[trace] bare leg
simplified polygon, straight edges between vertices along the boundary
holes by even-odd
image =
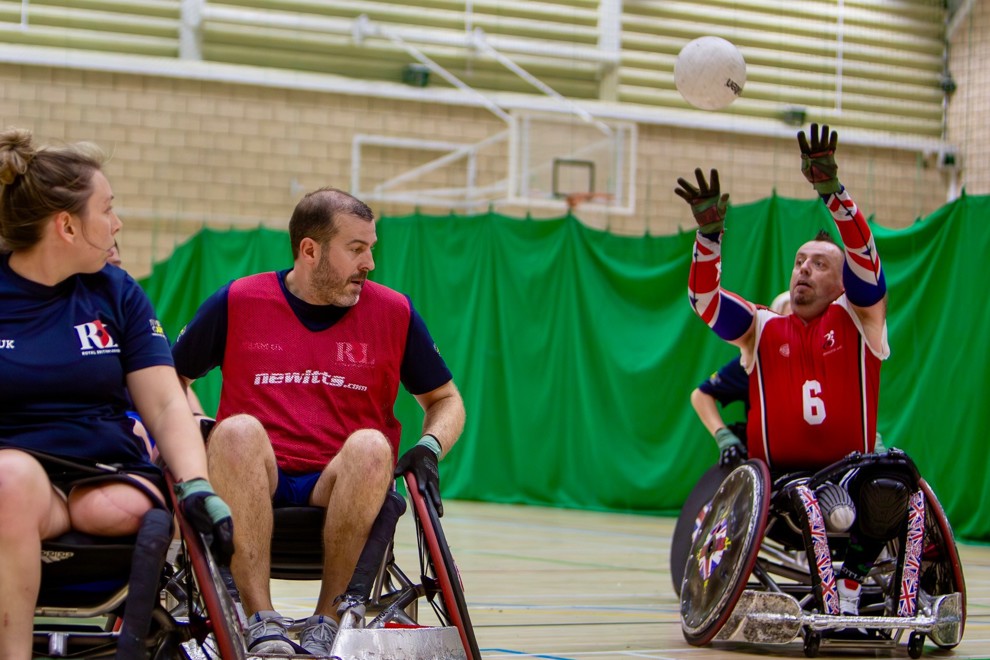
[[[153,507],[152,503],[144,493],[129,484],[118,482],[112,482],[107,484],[73,488],[68,498],[72,529],[90,534],[106,536],[123,536],[136,533],[140,526],[142,518]],[[144,478],[134,476],[145,484],[154,492],[158,489]]]
[[[380,432],[373,430],[360,430],[350,436],[341,450],[324,471],[316,485],[310,499],[311,504],[327,507],[324,531],[324,556],[323,579],[315,613],[337,617],[333,600],[345,591],[392,479],[394,456],[388,439]]]
[[[240,593],[241,600],[248,616],[258,611],[273,609],[270,586],[270,559],[273,518],[271,497],[277,483],[277,471],[274,454],[268,435],[258,420],[248,415],[235,415],[217,424],[210,436],[207,450],[211,483],[217,493],[230,506],[234,523],[234,541],[236,550],[231,563],[231,572]]]
[[[0,555],[3,559],[0,563],[0,658],[7,660],[25,660],[31,658],[34,608],[37,600],[40,581],[40,552],[42,539],[54,537],[69,530],[68,509],[60,494],[53,489],[44,470],[34,458],[22,452],[7,449],[0,451]]]

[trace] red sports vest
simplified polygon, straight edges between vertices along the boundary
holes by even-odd
[[[853,451],[868,452],[874,450],[881,360],[889,353],[886,345],[880,348],[883,357],[879,357],[870,350],[843,298],[829,306],[823,315],[806,325],[794,315],[780,317],[766,312],[758,312],[755,362],[750,379],[750,411],[747,427],[749,455],[765,460],[773,471],[820,469]]]
[[[244,412],[257,418],[268,431],[279,467],[292,474],[321,471],[338,452],[349,435],[359,429],[373,428],[385,433],[397,454],[402,427],[393,414],[410,319],[409,301],[402,294],[367,280],[358,303],[330,328],[316,333],[305,328],[287,303],[276,273],[263,273],[234,281],[230,286],[228,302],[228,332],[222,369],[223,381],[217,420]]]

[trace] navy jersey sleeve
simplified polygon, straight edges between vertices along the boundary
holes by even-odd
[[[150,301],[142,289],[130,276],[125,274],[122,289],[120,302],[122,313],[120,321],[123,332],[123,341],[121,341],[121,364],[124,374],[153,366],[173,366],[167,338]]]
[[[417,395],[432,391],[452,380],[452,376],[429,332],[424,321],[410,302],[410,320],[406,348],[401,367],[400,376],[403,385],[410,394]]]
[[[698,386],[701,391],[713,397],[723,406],[738,401],[748,402],[749,390],[749,376],[741,365],[740,358],[735,358],[721,367],[719,370]]]
[[[191,379],[201,378],[214,368],[223,364],[228,323],[228,298],[230,282],[206,299],[197,311],[192,319],[180,333],[172,349],[176,369],[179,375]]]

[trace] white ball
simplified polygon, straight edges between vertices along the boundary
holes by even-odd
[[[691,41],[682,48],[675,63],[674,74],[676,87],[687,102],[698,108],[708,110],[718,110],[731,104],[741,93],[746,81],[746,63],[740,51],[730,42],[722,38],[713,36],[704,36]]]

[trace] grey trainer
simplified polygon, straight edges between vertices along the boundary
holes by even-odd
[[[252,653],[277,654],[283,654],[288,655],[296,652],[296,647],[288,638],[288,633],[287,629],[290,622],[275,611],[267,610],[257,612],[249,618],[246,636],[248,651]]]
[[[300,635],[300,645],[308,652],[313,655],[326,657],[330,655],[334,640],[338,630],[338,624],[330,616],[314,615],[306,620]]]

